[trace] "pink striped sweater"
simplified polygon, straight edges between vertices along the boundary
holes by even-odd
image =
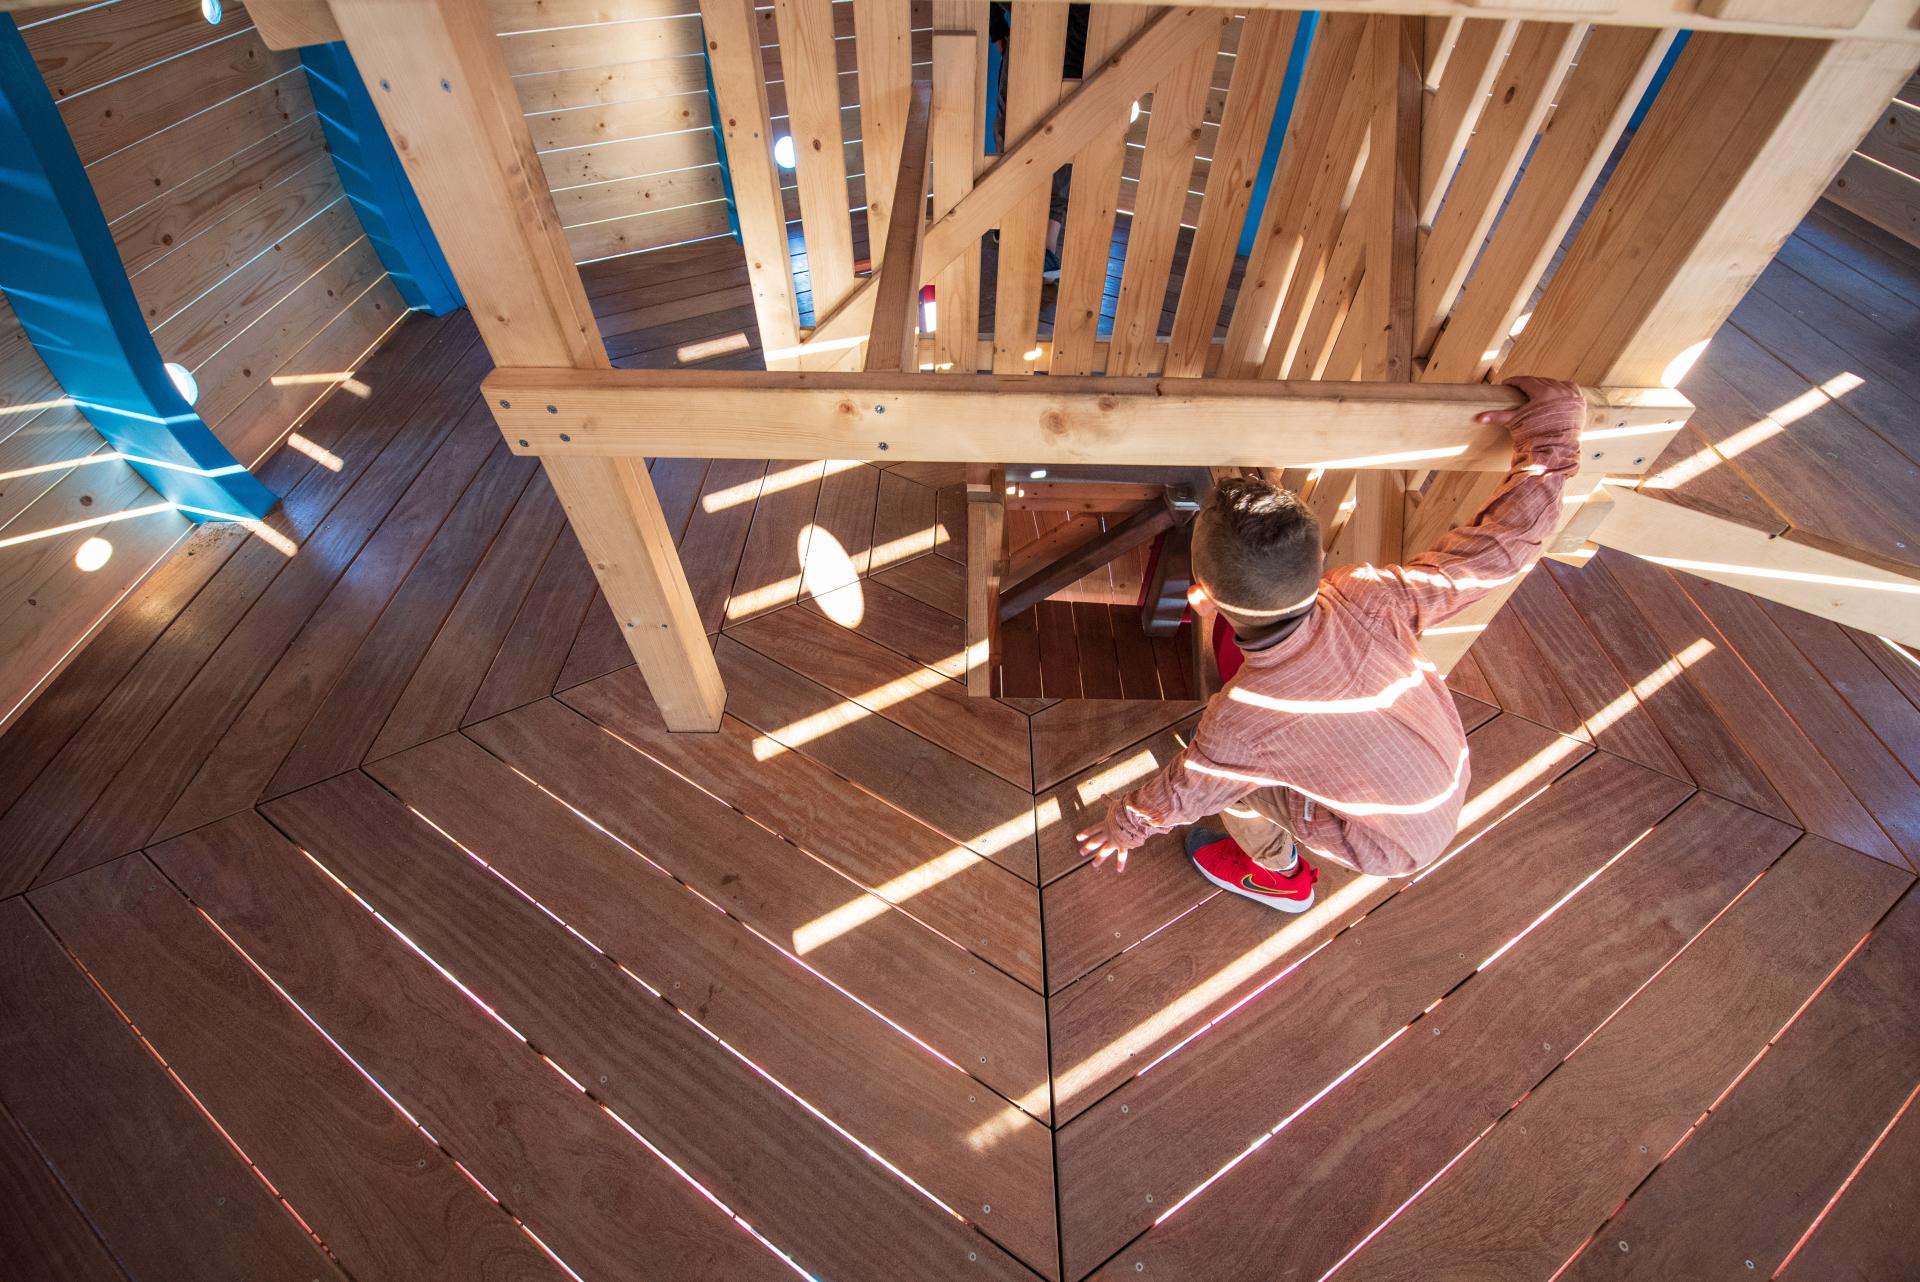
[[[1514,462],[1496,494],[1471,524],[1449,532],[1428,552],[1398,566],[1352,565],[1330,571],[1321,582],[1316,610],[1294,632],[1268,649],[1249,652],[1239,672],[1210,700],[1191,744],[1155,776],[1109,802],[1109,832],[1130,849],[1157,833],[1196,821],[1260,789],[1283,788],[1291,828],[1301,845],[1371,875],[1405,875],[1442,854],[1456,829],[1469,777],[1467,744],[1458,713],[1440,675],[1420,650],[1418,636],[1524,572],[1555,525],[1565,481],[1576,469],[1584,406],[1575,395],[1531,401],[1512,424]]]

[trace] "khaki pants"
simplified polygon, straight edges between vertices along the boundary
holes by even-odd
[[[1272,868],[1284,868],[1293,861],[1295,838],[1290,826],[1287,790],[1280,788],[1262,788],[1222,810],[1221,817],[1228,834],[1257,864]]]

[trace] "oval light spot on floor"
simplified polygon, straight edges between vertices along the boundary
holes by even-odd
[[[846,549],[832,533],[811,523],[802,529],[797,538],[798,551],[802,559],[802,589],[833,622],[849,628],[857,627],[864,617],[864,596],[859,583],[859,574]]]
[[[113,545],[107,539],[96,536],[86,539],[77,549],[74,560],[77,568],[84,572],[94,572],[106,565],[113,553]]]

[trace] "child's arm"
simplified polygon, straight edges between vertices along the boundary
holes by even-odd
[[[1515,444],[1512,464],[1495,495],[1470,524],[1451,530],[1431,549],[1400,566],[1362,567],[1360,574],[1395,590],[1415,632],[1438,623],[1516,577],[1536,556],[1557,519],[1566,478],[1578,468],[1578,434],[1585,417],[1585,402],[1578,388],[1570,383],[1522,377],[1509,380],[1530,397],[1520,409],[1481,414],[1477,421],[1508,426]]]
[[[1190,743],[1167,766],[1131,790],[1108,799],[1107,817],[1076,836],[1083,853],[1102,863],[1109,855],[1118,855],[1118,867],[1124,870],[1127,853],[1153,836],[1210,815],[1261,787],[1275,785],[1280,781],[1264,778],[1245,760],[1247,739],[1240,731],[1238,709],[1215,694]]]

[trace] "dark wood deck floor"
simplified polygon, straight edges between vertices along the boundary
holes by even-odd
[[[662,460],[652,469],[730,686],[727,724],[714,737],[664,734],[545,481],[508,454],[472,391],[486,363],[466,318],[416,319],[268,467],[284,505],[260,531],[208,526],[154,576],[0,744],[0,1272],[31,1278],[208,1278],[1136,1278],[1910,1278],[1920,1271],[1920,1123],[1911,1107],[1920,1078],[1920,663],[1905,649],[1615,555],[1534,575],[1454,679],[1473,747],[1473,795],[1453,855],[1410,884],[1326,873],[1315,909],[1291,920],[1207,886],[1163,838],[1118,878],[1080,863],[1069,837],[1096,799],[1177,751],[1192,703],[969,700],[956,680],[962,567],[950,466]],[[744,274],[724,241],[596,266],[590,284],[618,361],[758,363]]]

